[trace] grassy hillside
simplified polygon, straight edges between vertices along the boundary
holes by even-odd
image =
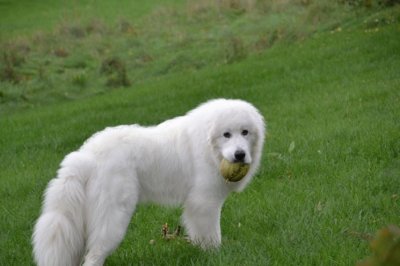
[[[60,1],[48,0],[32,1],[28,0],[8,1],[0,1],[1,10],[0,8],[0,39],[19,37],[23,34],[31,34],[39,31],[44,32],[55,29],[60,23],[81,20],[86,21],[95,18],[100,18],[109,23],[114,23],[117,18],[126,18],[135,19],[139,18],[160,4],[160,0],[132,1],[128,0],[112,1],[100,1],[84,0]],[[183,0],[169,0],[167,4],[181,3]]]
[[[167,209],[154,206],[140,206],[131,223],[129,231],[123,243],[107,261],[108,265],[352,265],[369,254],[367,239],[378,229],[388,224],[400,224],[400,74],[400,37],[399,9],[358,9],[356,17],[344,13],[345,20],[326,28],[332,22],[327,17],[325,26],[294,38],[288,33],[270,46],[254,51],[250,41],[254,33],[242,38],[242,48],[232,48],[234,60],[228,61],[229,50],[213,49],[216,39],[188,38],[188,46],[182,44],[183,58],[190,56],[189,62],[198,62],[203,55],[207,62],[198,68],[185,65],[181,59],[166,72],[157,72],[169,59],[180,58],[174,41],[169,47],[166,40],[175,40],[176,35],[166,36],[164,40],[151,42],[151,33],[139,41],[156,59],[134,72],[132,62],[123,55],[129,39],[117,39],[112,55],[120,50],[130,83],[126,88],[106,86],[107,80],[92,80],[100,75],[101,60],[94,55],[85,68],[87,88],[76,91],[76,100],[61,98],[49,90],[55,85],[63,87],[62,94],[74,88],[63,75],[52,71],[65,64],[70,57],[52,58],[45,73],[48,80],[26,97],[7,98],[15,90],[30,89],[37,76],[15,83],[7,81],[1,83],[2,97],[0,123],[0,229],[0,265],[32,265],[30,239],[34,222],[38,216],[43,192],[48,182],[55,174],[59,163],[66,154],[76,149],[93,133],[107,126],[136,123],[150,125],[183,113],[205,100],[216,97],[241,98],[253,102],[266,117],[269,132],[260,172],[244,193],[231,195],[224,206],[222,217],[223,244],[219,252],[204,252],[187,244],[184,240],[166,241],[161,239],[161,225],[166,222],[173,227],[179,224],[180,209]],[[231,30],[252,32],[254,22],[261,18],[250,8],[243,13],[223,13],[221,20]],[[26,64],[40,63],[44,54],[39,51],[46,44],[39,42],[25,58]],[[80,46],[72,43],[70,48],[85,54],[93,42],[79,42]],[[206,34],[222,37],[220,29],[209,26]],[[107,36],[98,35],[99,41],[112,43]],[[101,91],[84,92],[98,84]],[[15,66],[20,76],[26,65]],[[286,12],[275,10],[281,20]],[[194,22],[185,32],[199,24]],[[289,25],[299,25],[296,20]]]
[[[370,32],[383,25],[399,22],[398,8],[352,8],[333,1],[246,1],[228,0],[220,1],[220,5],[210,0],[190,1],[178,8],[167,5],[157,5],[157,1],[151,1],[144,4],[108,4],[104,1],[71,3],[65,7],[49,5],[50,13],[58,14],[65,9],[66,15],[59,23],[49,23],[51,30],[32,31],[26,36],[21,34],[11,38],[5,38],[0,44],[1,55],[0,60],[0,113],[22,108],[31,108],[39,105],[50,104],[92,96],[120,88],[136,89],[138,85],[149,80],[184,71],[197,71],[205,68],[237,63],[249,56],[263,53],[275,45],[300,42],[317,33],[343,31],[358,27]],[[117,14],[129,14],[129,10],[148,10],[150,6],[154,8],[139,17],[137,11],[130,16],[122,16]],[[42,26],[41,19],[31,25]],[[33,12],[45,21],[52,20]],[[6,14],[12,14],[18,10],[14,8]],[[4,23],[12,28],[13,24]]]

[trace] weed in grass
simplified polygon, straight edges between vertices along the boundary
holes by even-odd
[[[4,65],[0,71],[1,75],[0,74],[1,81],[7,81],[13,83],[18,83],[20,80],[20,78],[15,69],[9,62],[8,60],[5,60],[5,64]]]
[[[271,33],[264,34],[259,37],[255,42],[253,45],[255,51],[261,52],[266,50],[266,49],[270,48],[276,43],[284,39],[284,30],[280,28],[276,28],[278,29],[274,29]]]
[[[3,57],[2,63],[2,67],[0,70],[0,80],[3,81],[14,83],[18,83],[21,81],[21,77],[19,73],[17,71],[17,67],[22,64],[23,60],[24,59],[20,57],[14,52],[4,52]]]
[[[38,80],[42,81],[46,81],[48,76],[47,68],[45,63],[42,63],[38,65],[37,70],[37,74]]]
[[[381,229],[377,232],[376,237],[372,240],[370,244],[370,248],[372,255],[368,258],[364,260],[357,263],[357,266],[395,266],[400,265],[400,228],[395,225],[390,225]]]
[[[131,35],[136,36],[138,33],[134,26],[127,20],[125,19],[121,19],[119,22],[119,30],[121,33]]]
[[[139,55],[136,60],[137,63],[140,64],[145,64],[150,63],[155,60],[154,59],[151,55],[144,53],[140,55]]]
[[[87,84],[87,75],[85,71],[79,71],[79,72],[74,74],[72,78],[72,84],[78,86],[82,88],[86,86]]]
[[[107,27],[101,20],[97,19],[93,19],[86,25],[85,29],[86,33],[90,35],[93,34],[97,34],[102,35],[107,34],[108,30]]]
[[[78,39],[80,39],[86,37],[87,33],[85,29],[82,25],[76,24],[77,25],[65,23],[64,24],[60,26],[59,31],[60,34],[66,36],[72,37]]]
[[[15,67],[19,67],[20,66],[26,61],[24,56],[22,54],[18,53],[17,49],[13,48],[12,48],[6,52],[5,51],[3,55],[4,57],[4,61],[8,64]]]
[[[228,38],[226,46],[224,50],[225,50],[225,62],[229,64],[242,60],[247,57],[247,53],[245,45],[242,39],[238,37],[231,37],[229,38]]]
[[[112,57],[106,59],[102,62],[100,72],[107,77],[106,85],[110,87],[126,87],[130,85],[130,81],[128,80],[126,68],[125,64],[123,61],[116,57]]]
[[[71,60],[65,61],[64,66],[66,68],[79,69],[83,69],[87,68],[90,60],[90,58],[85,58],[85,56],[80,57],[80,56],[77,55],[73,57],[70,59]]]
[[[54,55],[58,57],[67,57],[69,56],[69,52],[64,48],[58,48],[54,50]]]
[[[229,11],[233,11],[239,14],[252,11],[256,8],[257,1],[253,0],[218,0],[217,3],[217,7],[220,12],[224,9]]]

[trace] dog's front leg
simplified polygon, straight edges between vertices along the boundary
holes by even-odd
[[[182,218],[190,239],[192,243],[200,246],[204,249],[217,248],[221,243],[220,215],[223,202],[223,200],[205,196],[203,195],[192,195],[185,203],[183,216]]]

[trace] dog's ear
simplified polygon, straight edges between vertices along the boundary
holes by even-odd
[[[215,125],[210,123],[206,125],[207,131],[207,140],[208,144],[212,147],[214,147],[216,143],[215,130]]]
[[[215,124],[211,123],[210,122],[207,126],[207,142],[210,147],[213,151],[218,149],[217,141],[217,137],[216,128]]]
[[[207,125],[207,133],[206,131],[207,137],[207,143],[209,148],[210,154],[211,152],[211,157],[216,164],[218,165],[222,159],[222,155],[217,141],[219,136],[218,135],[217,127],[214,123],[210,123],[208,124]]]
[[[253,143],[252,144],[252,148],[251,152],[252,152],[253,159],[258,166],[258,164],[261,158],[264,143],[266,135],[266,124],[262,115],[257,112],[253,115],[252,120],[253,118],[253,125],[255,125],[255,139]]]

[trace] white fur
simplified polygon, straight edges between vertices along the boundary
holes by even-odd
[[[108,128],[92,136],[79,150],[68,155],[61,164],[57,178],[51,180],[46,191],[42,212],[35,226],[33,237],[34,254],[37,264],[43,266],[60,266],[79,265],[84,257],[84,265],[102,265],[107,257],[121,242],[136,206],[140,202],[152,202],[168,205],[184,204],[184,211],[182,221],[192,242],[204,248],[218,247],[221,243],[220,214],[223,203],[230,191],[242,191],[258,168],[264,140],[264,121],[258,111],[249,103],[239,100],[217,99],[203,104],[183,116],[172,119],[152,127],[142,127],[135,125]],[[222,158],[234,162],[236,150],[242,150],[246,154],[244,162],[251,164],[249,172],[240,182],[226,182],[219,173],[219,165]],[[231,133],[229,139],[223,135],[227,132]],[[248,135],[242,132],[247,129]]]

